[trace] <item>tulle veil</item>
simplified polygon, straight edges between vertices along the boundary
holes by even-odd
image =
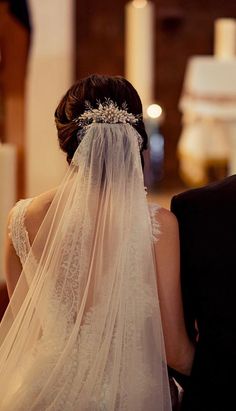
[[[171,406],[156,280],[156,273],[150,217],[144,188],[138,141],[138,132],[129,124],[92,124],[86,131],[82,141],[75,153],[66,175],[57,192],[34,241],[8,308],[0,326],[0,411],[155,411],[171,411]]]

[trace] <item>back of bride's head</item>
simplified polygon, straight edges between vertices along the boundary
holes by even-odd
[[[127,111],[135,115],[139,115],[139,119],[137,123],[133,125],[140,135],[142,139],[142,151],[147,148],[147,136],[142,116],[142,104],[139,96],[133,85],[121,76],[109,76],[93,74],[76,82],[66,93],[61,100],[55,112],[55,119],[58,132],[58,136],[60,147],[67,155],[67,161],[70,162],[78,146],[78,136],[79,126],[75,119],[85,112],[86,108],[86,100],[95,109],[99,100],[102,104],[108,99],[112,100],[120,109],[125,102],[127,105]],[[142,165],[143,159],[141,153]]]

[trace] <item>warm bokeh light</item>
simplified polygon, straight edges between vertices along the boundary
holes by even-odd
[[[146,6],[147,2],[147,0],[133,0],[133,3],[134,7],[139,8],[144,8]]]
[[[160,117],[162,113],[162,109],[160,105],[156,104],[151,104],[147,109],[147,113],[148,117],[152,118],[156,119],[154,118],[158,118]]]

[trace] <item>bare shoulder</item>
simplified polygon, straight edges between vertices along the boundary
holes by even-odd
[[[157,257],[160,265],[160,259],[164,261],[169,261],[168,264],[170,264],[169,258],[171,258],[173,263],[174,261],[178,261],[179,251],[179,230],[178,223],[177,219],[173,213],[167,209],[161,207],[158,211],[156,218],[159,226],[159,230],[160,234],[159,235],[158,240],[155,244],[155,248]]]
[[[178,222],[176,216],[169,210],[165,208],[161,207],[158,211],[156,218],[157,219],[160,226],[161,232],[178,232]]]
[[[45,192],[34,198],[33,199],[29,205],[26,213],[25,220],[25,224],[30,238],[33,239],[38,231],[39,228],[45,217],[54,197],[57,189],[56,188],[49,191]]]
[[[33,199],[28,208],[27,213],[29,218],[31,218],[38,214],[44,214],[48,209],[55,195],[57,189],[56,188],[49,191],[45,192],[34,198]]]

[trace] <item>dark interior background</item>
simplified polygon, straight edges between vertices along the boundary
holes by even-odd
[[[165,140],[164,176],[161,183],[168,187],[176,186],[181,183],[178,173],[178,160],[176,154],[176,148],[181,130],[181,115],[178,109],[178,104],[181,93],[186,65],[189,57],[195,55],[206,55],[213,54],[214,34],[214,20],[220,17],[236,17],[236,1],[210,0],[153,0],[156,6],[155,27],[155,98],[163,107],[165,111],[165,121],[160,128]],[[75,73],[77,78],[85,76],[93,72],[111,74],[124,74],[124,12],[125,0],[104,0],[100,2],[93,0],[77,0],[76,43],[76,64]]]

